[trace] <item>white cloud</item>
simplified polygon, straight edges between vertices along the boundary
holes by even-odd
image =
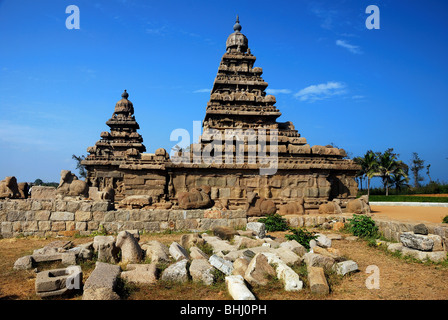
[[[266,93],[274,95],[279,94],[289,94],[293,92],[289,89],[266,89]]]
[[[333,96],[345,94],[347,92],[346,85],[340,82],[335,82],[330,81],[330,82],[314,85],[309,86],[301,90],[294,95],[297,98],[302,101],[306,101],[313,102],[319,100],[323,100]]]
[[[211,89],[205,88],[203,89],[199,89],[192,92],[194,93],[210,93]]]
[[[346,49],[354,54],[361,54],[363,53],[360,48],[359,46],[354,45],[350,44],[347,42],[343,40],[336,40],[336,45],[342,47]]]

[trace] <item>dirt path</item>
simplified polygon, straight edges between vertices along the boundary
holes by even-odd
[[[378,248],[369,247],[364,241],[357,241],[353,242],[345,241],[333,241],[333,247],[338,249],[349,258],[357,262],[360,272],[351,275],[348,279],[344,279],[339,286],[334,287],[331,299],[372,300],[384,299],[387,300],[433,300],[448,299],[448,286],[446,282],[448,275],[448,269],[435,265],[404,261],[404,259],[392,256]],[[366,280],[371,274],[366,274],[366,268],[370,265],[377,265],[379,272],[379,279],[380,289],[368,289],[365,284]]]
[[[371,205],[371,209],[373,214],[381,216],[386,216],[390,218],[395,220],[420,221],[424,221],[437,223],[441,223],[443,218],[448,215],[448,207],[437,207],[397,206],[381,206]]]

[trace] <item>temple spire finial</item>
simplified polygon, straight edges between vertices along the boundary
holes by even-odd
[[[240,32],[242,28],[240,24],[239,23],[239,16],[237,13],[236,22],[233,27],[234,31],[236,32]]]
[[[121,96],[123,97],[121,98],[128,99],[129,95],[127,92],[126,88]]]

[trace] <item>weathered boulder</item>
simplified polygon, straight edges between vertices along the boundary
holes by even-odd
[[[24,256],[16,260],[13,267],[14,270],[28,270],[33,268],[33,259],[31,255],[26,255],[28,256]]]
[[[225,280],[229,294],[231,295],[234,300],[256,300],[255,296],[253,294],[247,287],[242,276],[240,275],[231,275],[225,277]]]
[[[414,232],[402,232],[400,236],[400,240],[403,245],[409,248],[424,251],[430,251],[433,249],[434,245],[434,240],[429,237],[424,235],[416,234],[412,233]]]
[[[188,277],[187,264],[188,260],[187,259],[183,259],[171,265],[162,272],[161,280],[165,281],[176,282],[184,283],[188,281]]]
[[[126,271],[121,272],[121,278],[127,281],[139,284],[154,284],[157,280],[157,272],[156,263],[149,264],[128,264],[126,267]]]
[[[119,249],[115,245],[115,240],[114,236],[94,236],[93,246],[94,250],[98,255],[98,261],[102,262],[111,263],[118,263],[118,255]]]
[[[269,276],[275,276],[276,273],[272,266],[268,263],[268,259],[263,254],[259,253],[249,263],[245,272],[244,279],[252,285],[266,285],[269,281]]]
[[[116,247],[121,249],[121,258],[122,262],[127,263],[136,263],[142,261],[142,250],[138,242],[130,232],[126,231],[121,231],[117,236]]]
[[[327,248],[331,247],[332,241],[326,236],[322,234],[318,233],[315,235],[317,236],[316,241],[315,239],[317,245],[323,248]]]
[[[207,285],[209,285],[213,284],[214,280],[214,276],[212,270],[213,272],[214,267],[210,265],[210,264],[207,260],[203,259],[193,259],[190,265],[189,271],[193,281],[197,281],[202,282]]]
[[[425,224],[421,223],[414,226],[413,231],[415,234],[428,235],[429,232],[428,229]]]

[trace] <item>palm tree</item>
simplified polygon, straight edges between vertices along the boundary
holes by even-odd
[[[393,174],[391,178],[391,182],[393,186],[394,186],[396,190],[396,194],[404,188],[409,187],[409,178],[404,171],[405,170],[399,170]]]
[[[383,184],[386,191],[386,196],[388,196],[389,187],[393,181],[392,176],[398,174],[408,177],[407,176],[403,169],[404,167],[402,161],[397,160],[397,153],[393,153],[393,149],[389,147],[384,153],[379,155],[378,166],[378,174],[382,179]]]
[[[375,153],[371,150],[370,150],[366,152],[366,154],[362,157],[357,157],[353,159],[356,161],[360,166],[361,164],[361,169],[358,173],[358,175],[366,176],[367,180],[368,196],[370,195],[370,181],[373,177],[377,175],[378,165],[378,161],[377,154]]]

